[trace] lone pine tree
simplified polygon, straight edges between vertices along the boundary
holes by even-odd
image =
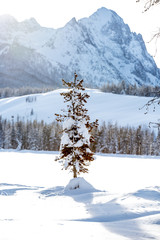
[[[63,132],[61,140],[60,149],[60,156],[55,160],[59,160],[62,164],[64,169],[70,169],[73,173],[73,177],[76,178],[78,174],[82,172],[84,173],[88,172],[88,167],[90,162],[94,160],[93,153],[90,149],[90,143],[95,140],[91,135],[91,131],[93,128],[98,126],[98,120],[90,124],[90,118],[87,114],[88,110],[84,106],[87,101],[85,100],[90,97],[86,92],[82,92],[86,89],[83,86],[83,80],[77,80],[77,74],[75,73],[73,82],[67,82],[63,80],[63,85],[69,90],[60,94],[64,97],[64,101],[68,103],[67,106],[67,110],[63,110],[64,114],[56,114],[57,118],[57,121],[63,122]]]

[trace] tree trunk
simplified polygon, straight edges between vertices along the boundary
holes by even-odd
[[[75,166],[73,166],[73,177],[76,178],[77,178],[77,171]]]

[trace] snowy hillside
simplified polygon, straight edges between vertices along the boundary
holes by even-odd
[[[115,12],[102,7],[88,18],[81,19],[78,21],[74,18],[63,27],[59,29],[52,29],[41,27],[34,18],[21,22],[17,22],[12,16],[0,16],[0,87],[8,87],[36,86],[40,87],[51,86],[60,86],[62,77],[69,80],[75,71],[84,79],[87,86],[98,87],[108,82],[117,84],[123,80],[127,83],[141,85],[159,85],[160,71],[157,67],[153,59],[148,53],[141,35],[131,32],[129,26],[123,22],[122,18],[118,16]]]
[[[58,163],[54,161],[56,154],[52,152],[34,152],[24,151],[20,152],[4,151],[0,150],[0,240],[26,240],[31,239],[43,240],[45,239],[50,240],[75,239],[75,234],[77,240],[87,239],[91,240],[150,240],[148,239],[160,240],[160,180],[159,176],[160,160],[154,157],[139,157],[123,155],[98,155],[95,161],[91,164],[89,174],[82,175],[88,183],[92,185],[87,189],[85,183],[80,189],[70,190],[66,186],[73,176],[66,171],[61,171],[61,167]],[[85,182],[80,180],[82,184]]]
[[[108,122],[109,121],[113,123],[117,122],[119,125],[126,126],[137,126],[145,124],[147,125],[151,122],[157,122],[159,118],[160,114],[160,108],[157,106],[155,113],[151,107],[148,114],[143,114],[147,111],[144,109],[140,110],[151,98],[146,97],[142,97],[122,95],[118,95],[110,93],[103,93],[98,90],[87,90],[87,91],[90,96],[86,105],[87,108],[92,121],[98,118],[100,123],[104,121]],[[0,114],[4,118],[11,120],[12,116],[16,119],[18,115],[23,121],[29,119],[33,120],[35,119],[39,121],[43,120],[48,123],[52,122],[55,118],[55,113],[61,113],[61,109],[65,108],[64,100],[62,96],[61,97],[59,93],[66,90],[56,90],[48,93],[40,94],[35,94],[26,96],[1,99],[0,102]]]

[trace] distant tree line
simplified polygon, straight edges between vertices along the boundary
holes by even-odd
[[[148,127],[144,126],[132,127],[127,126],[123,127],[121,125],[121,127],[116,124],[108,123],[107,126],[104,122],[97,130],[93,130],[95,131],[93,135],[94,136],[96,141],[92,144],[92,148],[95,152],[106,153],[132,154],[137,155],[160,155],[160,132],[157,134],[152,130]]]
[[[61,125],[56,122],[50,123],[52,124],[47,124],[42,121],[40,122],[35,121],[37,120],[31,121],[29,121],[25,122],[18,119],[15,122],[13,118],[12,121],[4,120],[0,117],[0,148],[7,149],[16,149],[20,150],[24,149],[35,150],[43,150],[58,151],[59,149],[61,134]]]
[[[117,85],[113,83],[112,84],[108,83],[102,86],[100,89],[103,92],[105,92],[119,94],[123,94],[137,96],[155,97],[160,96],[160,87],[158,86],[154,87],[152,86],[148,86],[142,85],[144,86],[131,85],[126,84],[125,81],[123,81],[118,84]]]
[[[15,88],[11,88],[7,87],[5,88],[0,88],[0,99],[2,98],[6,98],[11,97],[20,96],[32,94],[41,93],[45,93],[51,91],[52,91],[55,89],[51,87],[45,88],[35,88],[29,87]]]
[[[143,85],[144,86],[130,85],[126,84],[125,81],[123,81],[118,84],[110,83],[108,83],[104,85],[99,89],[103,92],[105,92],[118,94],[122,94],[138,96],[157,97],[160,97],[160,87],[156,86],[156,87],[151,86],[147,86]],[[8,88],[0,88],[0,99],[3,98],[20,96],[33,94],[40,93],[44,93],[55,90],[55,89],[51,87],[45,88],[33,88],[29,87],[15,88],[10,88],[6,87]]]
[[[97,128],[93,130],[92,134],[95,138],[95,142],[91,146],[91,150],[98,153],[115,153],[124,154],[147,155],[160,155],[160,132],[156,135],[150,128],[141,126],[137,127],[121,127],[116,124],[109,123],[107,124],[104,123]],[[44,121],[39,122],[35,121],[37,120],[24,122],[18,119],[15,122],[14,119],[11,121],[5,120],[0,117],[0,149],[13,149],[24,150],[22,149],[36,150],[59,151],[61,137],[62,131],[62,127],[60,123],[54,122],[50,124],[43,123]]]

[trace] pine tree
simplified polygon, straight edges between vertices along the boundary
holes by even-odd
[[[23,129],[23,125],[22,121],[19,120],[19,116],[17,119],[17,122],[15,124],[16,129],[16,133],[17,139],[16,137],[17,143],[17,150],[21,150],[22,146],[22,139],[23,133],[22,135],[23,130],[21,129]]]
[[[63,85],[68,88],[68,91],[60,94],[64,97],[64,99],[67,104],[67,111],[63,110],[64,114],[63,115],[57,114],[57,121],[63,122],[63,126],[61,142],[60,149],[60,155],[57,160],[61,161],[64,169],[70,169],[73,173],[73,177],[76,178],[78,174],[82,172],[84,173],[88,172],[88,167],[90,162],[94,160],[93,154],[90,149],[90,143],[94,140],[90,133],[92,129],[98,125],[98,120],[90,124],[90,118],[87,114],[88,110],[83,106],[87,102],[86,99],[90,97],[86,92],[82,92],[86,89],[83,86],[83,80],[77,80],[77,75],[75,72],[74,78],[74,82],[67,82],[63,80]]]
[[[3,148],[4,137],[3,126],[2,118],[0,115],[0,149]]]
[[[17,147],[18,146],[16,133],[14,120],[14,116],[12,116],[12,122],[11,137],[11,148],[16,149]]]

